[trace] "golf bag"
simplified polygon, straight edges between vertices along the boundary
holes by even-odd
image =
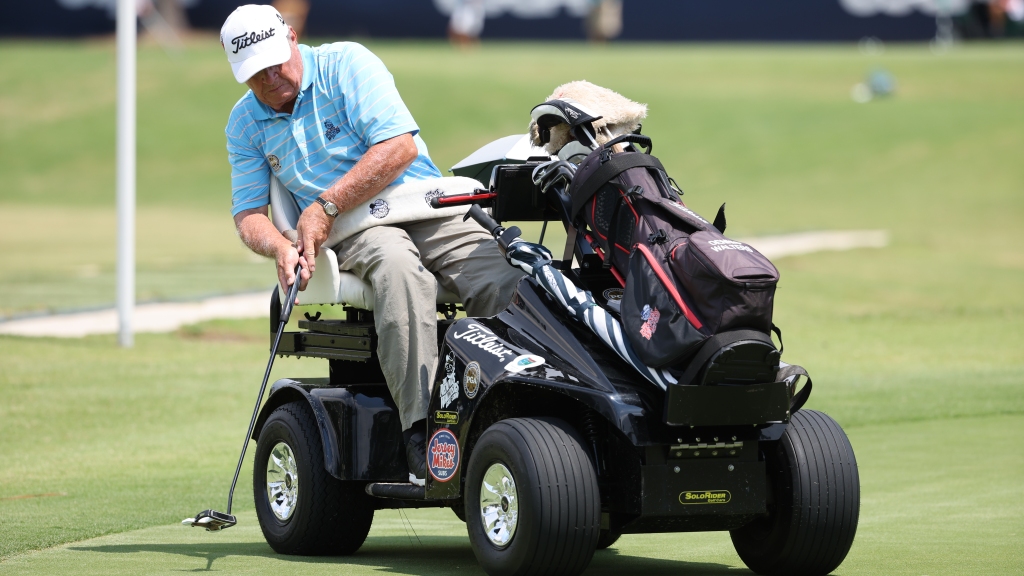
[[[670,368],[694,356],[703,341],[723,332],[740,330],[761,332],[767,337],[771,330],[774,292],[780,274],[770,261],[749,245],[729,239],[722,234],[725,228],[724,205],[713,224],[685,206],[679,199],[679,192],[658,159],[651,155],[652,143],[648,136],[633,134],[617,137],[590,153],[579,166],[570,188],[573,219],[589,227],[604,255],[604,267],[615,269],[626,282],[620,309],[625,332],[638,356],[651,367]],[[631,144],[623,151],[613,152],[613,146],[624,143]],[[634,145],[647,149],[640,152]]]

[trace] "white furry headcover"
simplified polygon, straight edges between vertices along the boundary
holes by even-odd
[[[617,136],[633,132],[647,115],[647,106],[630,100],[615,92],[583,80],[560,85],[545,101],[561,98],[568,98],[574,100],[603,118],[592,123],[597,133],[597,141],[602,144]],[[554,154],[573,139],[566,124],[559,124],[551,128],[550,141],[543,146],[549,153]],[[535,122],[531,120],[530,127],[531,139],[534,145],[541,146],[539,131]]]

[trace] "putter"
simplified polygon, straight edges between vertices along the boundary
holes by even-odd
[[[277,352],[280,340],[296,299],[300,280],[301,264],[295,268],[295,280],[289,289],[286,300],[281,310],[278,328],[272,345],[270,357],[248,429],[245,437],[228,496],[226,514],[212,509],[204,510],[192,518],[187,518],[182,521],[182,525],[190,525],[194,527],[202,527],[209,531],[219,531],[238,524],[235,516],[231,514],[234,492],[243,462],[247,447],[252,434],[259,409]]]

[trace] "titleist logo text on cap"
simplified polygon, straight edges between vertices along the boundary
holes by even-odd
[[[235,47],[233,54],[237,54],[240,50],[251,46],[275,35],[275,29],[273,28],[259,33],[255,32],[247,34],[243,34],[236,37],[232,38],[231,42]]]

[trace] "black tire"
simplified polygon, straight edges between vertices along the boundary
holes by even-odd
[[[373,505],[359,483],[339,481],[326,471],[320,434],[310,407],[305,401],[298,401],[279,406],[268,418],[258,438],[254,461],[253,482],[255,506],[261,529],[268,544],[278,553],[293,555],[349,555],[359,549],[368,534],[373,518]],[[298,487],[292,514],[283,520],[273,512],[267,490],[267,469],[271,451],[280,443],[286,444],[293,454]]]
[[[600,497],[596,474],[577,433],[563,421],[552,419],[509,419],[498,422],[487,429],[477,442],[470,459],[466,483],[465,512],[469,537],[475,555],[485,572],[491,576],[546,575],[572,576],[581,573],[590,563],[596,547],[600,530]],[[481,510],[482,481],[486,472],[495,464],[503,465],[514,480],[518,507],[518,522],[510,540],[502,546],[494,544],[486,533]]]
[[[857,464],[850,442],[838,423],[826,414],[811,410],[800,410],[794,414],[782,438],[765,453],[769,490],[769,516],[731,532],[732,541],[739,556],[752,571],[762,575],[817,576],[828,574],[840,565],[849,551],[854,539],[858,523],[860,503],[860,488]]]
[[[602,529],[599,534],[597,545],[597,550],[602,550],[611,546],[620,538],[621,534]]]

